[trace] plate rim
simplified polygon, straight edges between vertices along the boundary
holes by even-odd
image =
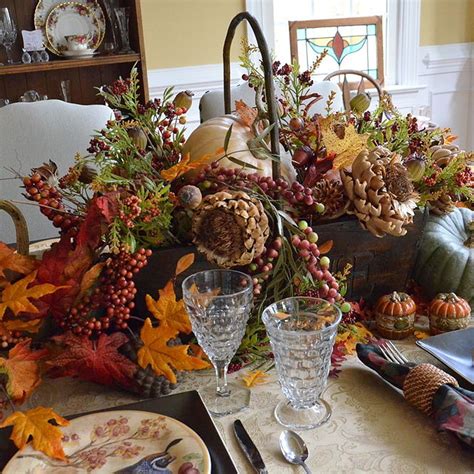
[[[57,54],[51,46],[47,37],[45,29],[47,19],[53,8],[54,8],[60,3],[70,3],[59,0],[45,15],[45,20],[43,24],[38,20],[40,5],[43,5],[44,0],[38,0],[37,4],[36,4],[33,16],[33,21],[35,29],[40,29],[42,32],[44,43],[46,48],[55,54]],[[77,2],[84,2],[83,4],[89,7],[88,3],[94,3],[95,7],[94,8],[99,10],[102,18],[97,18],[96,12],[92,12],[96,17],[99,23],[103,25],[101,29],[101,38],[100,43],[101,45],[105,37],[106,31],[106,17],[103,8],[97,0],[74,0]]]
[[[474,332],[474,327],[470,327],[462,329],[456,331],[451,331],[444,333],[435,335],[425,339],[418,340],[415,342],[418,347],[427,352],[434,357],[443,364],[469,383],[474,385],[474,378],[471,378],[465,374],[461,373],[459,370],[452,366],[449,362],[442,358],[438,353],[434,352],[432,346],[427,345],[425,341],[429,339],[442,337],[448,334],[454,333],[460,331],[473,330]]]
[[[149,415],[156,417],[159,416],[170,420],[183,428],[187,431],[191,433],[198,442],[203,452],[205,460],[207,464],[204,467],[204,474],[210,474],[212,470],[212,463],[209,451],[203,440],[198,433],[184,423],[172,417],[155,412],[151,412],[142,410],[107,410],[87,414],[71,419],[69,426],[75,421],[91,417],[97,417],[97,415],[105,414],[124,413],[137,413]],[[9,466],[16,458],[20,454],[21,450],[18,450],[3,468],[2,472],[6,472]],[[30,442],[25,446],[30,446],[32,442]]]
[[[46,36],[48,45],[49,45],[48,49],[58,56],[62,56],[62,54],[53,44],[50,38],[50,34],[48,32],[48,24],[51,16],[58,10],[62,7],[67,6],[75,7],[80,6],[78,7],[84,8],[88,11],[88,15],[92,20],[96,27],[99,33],[101,32],[100,23],[96,16],[90,7],[75,0],[71,1],[61,2],[54,6],[48,14],[44,28],[44,33]],[[104,35],[100,36],[93,48],[95,51],[99,48],[105,36],[105,32]]]

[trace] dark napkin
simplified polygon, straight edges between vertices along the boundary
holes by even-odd
[[[444,430],[453,433],[463,442],[474,448],[474,392],[444,384],[438,389],[433,398],[432,406],[433,412],[433,418],[439,430]],[[397,388],[402,390],[405,379],[413,366],[411,365],[399,364],[388,361],[378,347],[374,345],[358,343],[356,347],[358,357],[361,362],[376,372],[384,379]]]

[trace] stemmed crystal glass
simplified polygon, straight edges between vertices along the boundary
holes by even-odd
[[[129,29],[130,21],[130,7],[124,7],[122,8],[116,8],[115,13],[121,37],[122,49],[121,47],[120,53],[133,53],[130,44],[130,33]]]
[[[225,415],[234,413],[248,406],[250,393],[248,389],[239,385],[227,383],[227,368],[238,348],[244,335],[247,323],[252,306],[253,294],[252,280],[249,275],[234,270],[210,270],[197,273],[186,278],[182,284],[184,301],[191,321],[193,331],[199,343],[213,364],[216,372],[217,388],[213,386],[207,387],[200,392],[209,411],[215,415]]]
[[[330,368],[331,355],[337,329],[341,316],[339,308],[322,299],[306,297],[291,297],[273,304],[264,309],[262,317],[271,343],[280,384],[286,398],[277,405],[274,412],[277,421],[284,426],[293,430],[302,430],[316,428],[329,420],[331,413],[331,407],[320,397],[325,387]]]
[[[15,42],[17,38],[17,30],[14,22],[11,16],[8,8],[0,8],[0,42],[5,48],[7,56],[7,64],[14,64],[12,52],[12,47]]]

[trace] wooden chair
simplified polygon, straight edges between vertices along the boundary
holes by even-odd
[[[382,94],[382,88],[376,79],[361,71],[349,69],[341,69],[328,74],[323,80],[330,80],[336,77],[343,76],[342,83],[339,79],[339,85],[342,91],[344,107],[346,111],[350,110],[351,91],[357,89],[357,94],[365,92],[367,85],[372,85],[377,91],[379,102]],[[348,75],[356,76],[360,77],[359,83],[349,82],[347,78]]]

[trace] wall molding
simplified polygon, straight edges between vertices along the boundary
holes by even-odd
[[[419,57],[419,76],[446,73],[461,72],[467,69],[472,69],[474,62],[474,43],[460,43],[441,45],[424,46],[419,48],[420,52]]]

